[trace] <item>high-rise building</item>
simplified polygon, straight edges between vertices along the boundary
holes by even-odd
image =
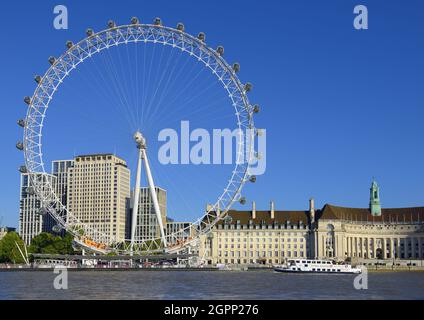
[[[140,241],[160,238],[161,236],[159,225],[157,219],[151,194],[149,187],[141,187],[140,190],[139,206],[137,223],[135,235],[135,240]],[[162,221],[164,226],[166,225],[167,207],[167,194],[166,190],[156,186],[155,188],[161,213]],[[132,192],[131,203],[131,207],[133,207],[134,199],[134,192]]]
[[[67,209],[84,225],[94,229],[107,236],[110,242],[119,242],[125,240],[127,206],[130,195],[130,172],[124,160],[112,154],[94,154],[78,156],[75,158],[73,167],[68,168]],[[96,241],[99,239],[92,239]]]
[[[69,169],[73,167],[75,161],[71,160],[53,160],[52,163],[52,175],[56,177],[56,182],[54,188],[55,193],[60,201],[62,206],[57,208],[61,213],[62,218],[66,221],[66,212],[65,208],[67,207],[67,197],[68,179]],[[62,237],[64,234],[64,230],[62,230],[61,233]]]
[[[67,205],[67,195],[68,179],[68,175],[69,169],[74,166],[74,160],[53,160],[52,163],[52,175],[56,176],[55,192],[62,204],[65,206]]]
[[[31,183],[30,174],[28,173],[21,174],[20,193],[20,207],[19,230],[20,235],[26,244],[29,245],[33,238],[43,232],[52,232],[52,229],[55,224],[54,219],[44,211],[40,210],[42,206],[41,202],[38,198]],[[49,182],[54,188],[56,183],[56,177],[52,175],[39,173],[33,173],[34,178],[44,182],[44,179],[49,179]]]

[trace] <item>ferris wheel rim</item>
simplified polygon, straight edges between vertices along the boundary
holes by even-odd
[[[151,31],[156,30],[166,31],[174,36],[179,35],[182,42],[194,50],[194,43],[202,54],[204,49],[208,58],[213,57],[224,72],[230,76],[230,83],[234,84],[241,98],[241,102],[247,115],[247,123],[245,127],[254,131],[253,112],[247,96],[242,84],[235,73],[222,56],[204,42],[184,31],[160,25],[144,24],[138,24],[123,25],[105,29],[84,38],[64,52],[59,58],[55,59],[38,84],[31,99],[26,115],[23,141],[24,147],[25,164],[28,170],[29,177],[37,195],[42,199],[43,207],[48,200],[37,180],[36,175],[40,174],[44,176],[49,175],[44,167],[42,148],[42,130],[47,110],[54,95],[61,84],[78,65],[93,55],[111,47],[134,42],[142,42],[141,40],[116,41],[111,45],[100,48],[88,53],[84,58],[79,57],[69,70],[61,77],[55,72],[58,65],[64,66],[65,60],[76,48],[81,49],[92,40],[102,40],[101,36],[110,33],[127,29],[127,33],[121,33],[122,37],[128,36],[129,30],[140,29]],[[195,237],[208,233],[216,223],[224,217],[234,202],[238,200],[241,196],[240,192],[249,175],[248,171],[253,152],[253,145],[250,143],[247,159],[243,166],[237,161],[231,177],[224,191],[218,198],[217,202],[199,218],[191,224],[198,226],[205,225]],[[81,224],[63,204],[54,190],[52,184],[46,179],[42,186],[44,190],[47,185],[47,193],[54,197],[54,204],[46,203],[47,210],[60,225],[75,236],[80,231],[72,228]],[[41,103],[44,109],[41,113],[37,108],[42,107],[34,102],[39,98],[40,89],[42,95],[50,92],[43,87],[47,81],[46,87],[51,89],[50,95],[44,97],[48,103]],[[60,209],[66,211],[68,217],[75,219],[71,223],[62,219],[54,205],[59,205]],[[223,209],[220,205],[224,197],[229,191],[231,184],[233,195],[227,199],[227,203]],[[143,42],[159,43],[170,45],[163,34],[163,41],[153,40],[144,38]],[[240,116],[237,112],[236,103],[231,96],[236,113],[239,129],[241,129]],[[84,226],[83,230],[88,230],[96,234],[100,234],[97,230]],[[214,71],[203,59],[203,57],[194,55],[210,69]],[[32,111],[38,113],[40,118],[39,124],[33,116]],[[184,47],[174,43],[172,46],[188,52]],[[154,242],[160,238],[141,241],[141,247],[148,241]],[[233,183],[235,175],[239,175],[238,186]],[[115,246],[115,250],[129,251],[124,247]],[[58,78],[53,80],[50,75],[53,70]],[[103,41],[96,41],[93,46],[103,43]],[[42,170],[35,170],[34,163]],[[229,93],[229,89],[224,84],[224,88]],[[217,210],[222,210],[222,213],[217,214]],[[35,163],[37,156],[40,162]],[[218,76],[219,82],[224,83]],[[34,130],[38,125],[39,131]],[[240,144],[238,154],[242,147]],[[149,253],[153,248],[148,248]],[[204,218],[208,218],[205,224]],[[167,236],[172,238],[174,234]],[[38,138],[38,142],[33,140]],[[38,153],[33,151],[38,149]],[[241,170],[237,170],[241,165]]]

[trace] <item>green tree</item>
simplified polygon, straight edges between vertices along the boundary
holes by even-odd
[[[74,252],[72,245],[73,238],[70,234],[66,234],[63,238],[49,233],[44,232],[33,238],[29,247],[29,252],[33,253],[52,254],[73,254]]]
[[[16,242],[24,253],[24,242],[16,232],[8,232],[3,238],[0,242],[0,263],[8,263],[21,264],[25,262],[20,252],[16,245]]]

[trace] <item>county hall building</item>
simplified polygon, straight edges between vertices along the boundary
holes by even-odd
[[[210,234],[201,237],[199,256],[209,264],[277,264],[282,263],[287,259],[297,258],[346,260],[366,262],[380,260],[419,260],[424,259],[424,207],[390,209],[381,207],[378,184],[373,180],[370,190],[370,200],[368,208],[352,208],[336,206],[327,204],[321,209],[316,209],[312,198],[309,203],[309,210],[303,211],[281,211],[275,210],[273,201],[268,211],[258,211],[254,202],[251,210],[247,211],[230,210],[226,218],[217,223]]]

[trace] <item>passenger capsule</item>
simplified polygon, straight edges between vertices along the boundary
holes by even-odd
[[[42,79],[41,76],[37,75],[34,77],[35,82],[38,84],[40,83]]]
[[[178,23],[177,26],[177,30],[178,30],[183,32],[185,29],[184,24],[182,23]]]
[[[47,210],[46,209],[42,207],[43,208],[39,208],[37,211],[37,214],[40,215],[44,216],[45,215],[47,214]]]
[[[58,233],[60,233],[62,229],[61,226],[57,225],[54,225],[52,228],[53,232]]]
[[[24,149],[23,143],[21,142],[17,142],[16,144],[16,148],[21,151]]]
[[[260,137],[261,136],[263,136],[263,131],[264,133],[263,129],[256,129],[256,135]]]
[[[51,58],[50,56],[48,60],[51,65],[53,65],[55,63],[56,59],[55,57],[51,56]]]
[[[204,32],[200,32],[198,35],[198,39],[203,42],[205,41],[206,36]]]
[[[249,181],[253,183],[255,183],[257,178],[255,177],[257,176],[254,175],[250,176]]]
[[[162,24],[162,23],[161,19],[157,17],[157,18],[154,19],[154,25],[161,26]]]
[[[237,73],[240,71],[240,64],[238,63],[234,63],[233,66],[233,70],[236,74]]]
[[[260,109],[259,105],[256,104],[256,106],[255,104],[252,111],[254,111],[252,112],[256,114],[259,113]]]
[[[139,24],[139,19],[136,17],[132,17],[131,20],[131,24],[135,25]]]
[[[66,43],[66,47],[69,49],[73,47],[74,45],[72,41],[67,41]]]
[[[20,118],[17,122],[18,125],[23,128],[25,127],[25,120],[21,119]]]
[[[19,167],[19,172],[23,174],[28,172],[26,166],[23,165]]]
[[[246,204],[246,198],[245,197],[241,197],[239,200],[239,203],[243,205]]]
[[[25,190],[27,194],[32,195],[34,195],[35,194],[34,189],[33,187],[27,187]]]
[[[244,88],[245,92],[249,92],[251,91],[253,86],[252,85],[251,83],[246,83],[244,86]]]
[[[24,102],[29,105],[31,104],[31,98],[29,96],[25,96],[27,97],[24,97]]]
[[[222,46],[218,46],[216,50],[217,53],[221,56],[223,56],[224,52],[224,47]]]
[[[107,24],[108,28],[115,28],[116,27],[116,23],[112,20],[109,20]]]
[[[86,30],[86,35],[89,37],[91,37],[94,33],[93,29],[89,28]]]

